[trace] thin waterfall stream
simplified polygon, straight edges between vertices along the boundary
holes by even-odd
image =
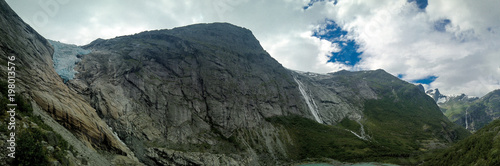
[[[318,109],[318,107],[312,97],[305,91],[304,86],[295,76],[294,78],[295,82],[298,84],[299,88],[300,91],[307,104],[309,109],[317,122],[319,123],[323,123],[323,122],[319,116]]]

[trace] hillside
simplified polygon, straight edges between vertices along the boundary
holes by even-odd
[[[491,92],[480,98],[470,98],[466,95],[462,95],[454,97],[450,97],[447,101],[442,103],[438,103],[442,110],[445,115],[453,122],[462,126],[466,128],[470,131],[474,132],[480,129],[484,126],[497,119],[500,117],[500,90],[496,90]]]
[[[459,142],[455,145],[447,149],[442,151],[435,154],[429,159],[425,161],[424,165],[492,165],[500,165],[500,120],[496,120],[485,126],[479,130],[471,136]]]

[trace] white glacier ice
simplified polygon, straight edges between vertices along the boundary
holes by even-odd
[[[297,83],[299,87],[299,91],[300,91],[308,106],[308,107],[315,119],[318,123],[323,123],[319,116],[318,111],[318,107],[312,97],[305,91],[304,86],[295,76],[294,78],[295,82]]]
[[[84,55],[89,53],[91,52],[75,45],[67,44],[65,44],[60,42],[48,40],[51,45],[52,45],[54,49],[54,53],[52,57],[54,63],[54,67],[56,71],[64,81],[65,82],[74,78],[75,74],[78,72],[74,70],[75,65],[81,60],[76,56],[80,55]]]

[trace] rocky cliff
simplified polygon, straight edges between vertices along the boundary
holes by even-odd
[[[33,103],[35,110],[40,109],[49,114],[51,118],[67,129],[73,132],[77,137],[91,148],[108,150],[134,158],[133,153],[113,135],[111,130],[105,122],[100,118],[95,110],[81,97],[67,87],[55,71],[53,66],[52,56],[54,52],[52,47],[49,42],[21,20],[10,8],[3,0],[0,3],[0,23],[1,27],[0,32],[1,64],[7,64],[7,57],[11,56],[15,56],[16,72],[16,94],[23,96]],[[7,68],[2,66],[0,74],[2,78],[6,78]]]
[[[108,40],[97,40],[83,47],[93,52],[84,56],[76,68],[79,73],[67,83],[71,88],[80,93],[97,110],[100,115],[137,154],[141,158],[149,164],[153,162],[147,154],[152,143],[159,147],[165,147],[177,149],[199,149],[197,146],[216,151],[226,145],[221,143],[234,136],[238,129],[250,129],[260,132],[279,133],[273,129],[261,127],[267,125],[266,117],[294,114],[311,117],[291,73],[266,53],[249,30],[224,23],[194,25],[170,30],[150,31]]]

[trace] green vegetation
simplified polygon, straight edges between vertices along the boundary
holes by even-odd
[[[295,160],[303,160],[309,158],[327,158],[342,159],[348,161],[353,161],[370,156],[375,154],[372,149],[369,148],[370,142],[363,141],[341,127],[331,126],[320,124],[312,120],[298,116],[286,116],[282,117],[274,117],[266,119],[271,123],[285,126],[293,141],[294,145],[288,145],[291,152],[291,158]]]
[[[16,123],[18,124],[16,127],[16,144],[17,142],[16,151],[16,158],[9,164],[16,165],[35,165],[48,165],[49,161],[56,160],[63,164],[68,162],[66,156],[68,150],[72,151],[73,147],[69,145],[67,141],[62,138],[62,136],[53,131],[53,129],[42,121],[41,117],[33,115],[32,105],[27,100],[23,98],[21,94],[17,94],[15,98],[17,106],[16,113]],[[7,95],[0,96],[0,106],[2,109],[0,116],[1,120],[7,118],[6,110],[9,109],[5,106],[9,103]],[[7,94],[6,83],[4,82],[0,82],[0,93]],[[5,124],[0,124],[0,132],[5,133],[9,132]],[[21,128],[20,124],[24,124],[28,124],[28,128]],[[50,146],[54,149],[50,151],[46,149]],[[42,144],[42,141],[49,143],[47,144]],[[32,121],[35,125],[30,125]]]
[[[350,119],[346,117],[346,119],[345,117],[342,121],[341,120],[337,126],[342,127],[349,130],[354,131],[355,131],[359,130],[361,126],[355,121],[351,120]]]
[[[374,139],[386,139],[395,142],[398,146],[394,148],[413,149],[415,150],[419,148],[418,140],[422,140],[436,137],[442,140],[446,139],[446,135],[440,135],[441,131],[454,132],[457,138],[450,138],[453,140],[459,140],[465,138],[468,134],[468,132],[453,124],[446,120],[439,110],[439,109],[430,99],[422,95],[413,95],[417,89],[411,85],[408,85],[397,92],[397,97],[392,96],[388,96],[382,99],[376,100],[370,100],[365,103],[365,114],[367,118],[366,127],[369,132],[374,134]]]
[[[470,98],[464,95],[459,96],[455,97],[451,97],[447,102],[440,104],[440,106],[445,115],[453,122],[462,126],[466,127],[465,121],[465,117],[466,111],[468,115],[467,117],[469,130],[475,131],[481,128],[500,116],[500,90],[495,91],[491,92],[479,99],[477,98]]]
[[[448,117],[450,121],[454,122],[464,117],[466,111],[470,106],[474,104],[474,101],[477,101],[477,98],[472,99],[468,99],[466,95],[462,95],[460,96],[448,98],[450,99],[446,102],[439,105],[442,111],[445,115],[447,117]]]
[[[415,164],[420,161],[415,158],[422,153],[411,147],[403,146],[398,141],[394,141],[390,139],[375,139],[367,141],[358,138],[341,126],[332,126],[320,124],[312,120],[298,116],[283,116],[268,118],[267,120],[272,123],[281,125],[285,127],[293,140],[293,144],[288,144],[288,150],[290,153],[290,159],[296,161],[313,161],[320,162],[327,158],[329,158],[345,162],[379,162],[401,164]]]
[[[442,151],[436,152],[432,155],[426,159],[424,165],[489,165],[500,165],[500,139],[498,134],[500,133],[500,119],[492,122],[488,125],[478,131],[473,135],[464,140],[461,141],[452,147]]]
[[[22,131],[19,135],[17,142],[16,157],[13,164],[15,165],[36,166],[43,166],[48,164],[48,156],[46,156],[46,151],[43,146],[41,142],[42,138],[42,131],[38,129],[34,128],[29,128]]]

